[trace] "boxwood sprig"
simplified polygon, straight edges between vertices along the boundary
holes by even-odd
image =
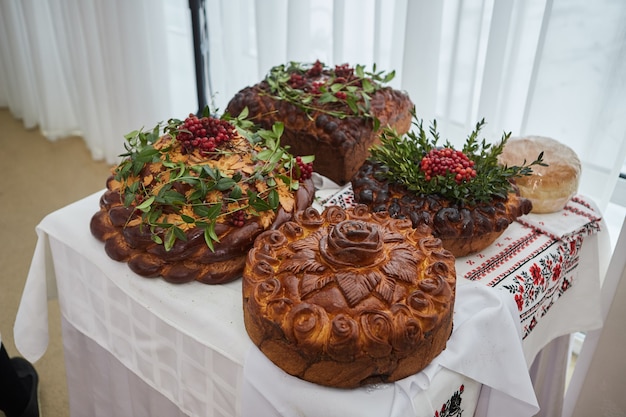
[[[473,164],[476,177],[459,181],[451,171],[443,175],[437,175],[429,179],[421,165],[422,160],[432,149],[454,149],[448,140],[442,143],[437,128],[436,119],[431,124],[427,132],[423,126],[423,121],[414,117],[413,122],[414,128],[405,135],[398,135],[393,129],[384,128],[381,138],[381,144],[370,147],[371,160],[381,163],[384,169],[382,174],[386,179],[402,185],[412,192],[425,195],[436,194],[454,203],[470,206],[491,201],[495,198],[505,199],[514,188],[512,183],[515,178],[531,174],[533,165],[545,165],[542,151],[534,161],[528,163],[524,162],[522,166],[505,166],[498,163],[498,158],[512,133],[504,133],[500,141],[495,144],[488,143],[485,139],[479,140],[478,136],[485,123],[484,119],[478,122],[464,143],[462,151]]]

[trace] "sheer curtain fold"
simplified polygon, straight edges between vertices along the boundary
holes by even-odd
[[[407,2],[404,42],[403,61],[401,69],[402,82],[401,87],[408,92],[414,103],[417,114],[426,121],[434,119],[438,92],[437,88],[439,75],[440,50],[442,30],[443,2],[433,2],[426,0],[412,1]]]
[[[28,65],[33,51],[29,45],[27,28],[19,23],[25,20],[24,13],[20,1],[12,1],[0,2],[2,22],[4,32],[1,43],[3,55],[7,54],[7,59],[2,59],[3,72],[4,76],[2,80],[5,85],[4,90],[6,94],[2,101],[6,103],[12,103],[11,112],[14,116],[22,119],[24,124],[28,129],[36,126],[38,122],[37,117],[35,93],[34,86],[28,80],[33,78],[32,67]]]
[[[151,128],[157,123],[173,116],[170,104],[169,71],[167,64],[167,35],[163,27],[166,20],[164,5],[168,0],[161,2],[146,0],[113,0],[104,2],[73,0],[51,0],[44,2],[32,0],[8,0],[0,2],[0,19],[3,29],[0,44],[1,91],[0,104],[9,108],[14,116],[21,119],[27,128],[38,127],[45,136],[52,139],[78,134],[84,138],[93,157],[112,163],[118,162],[118,155],[123,152],[124,134],[142,127]],[[194,103],[189,103],[188,111],[194,111]],[[191,78],[189,85],[192,89],[194,84]]]
[[[308,49],[312,42],[311,21],[310,15],[311,7],[311,0],[301,0],[299,1],[292,1],[287,3],[287,30],[286,37],[287,43],[286,47],[287,55],[293,57],[293,61],[307,61],[309,58]],[[262,67],[260,70],[264,70]]]
[[[566,143],[575,150],[583,163],[582,190],[595,198],[602,209],[607,206],[626,156],[626,56],[626,29],[623,24],[626,18],[626,3],[608,1],[594,2],[553,0],[548,22],[543,27],[544,40],[535,64],[536,73],[529,89],[529,98],[522,132],[528,134],[539,134],[554,137]]]
[[[256,33],[253,35],[256,42],[258,66],[258,74],[263,74],[277,63],[281,63],[285,61],[288,42],[288,27],[290,23],[288,13],[293,6],[290,7],[287,0],[268,0],[261,2],[254,2],[256,14]]]
[[[510,53],[513,34],[512,26],[514,4],[514,0],[501,0],[494,3],[488,35],[484,66],[480,88],[478,104],[476,116],[488,120],[498,120],[507,90],[504,84],[505,77],[507,73],[507,67],[511,62]]]

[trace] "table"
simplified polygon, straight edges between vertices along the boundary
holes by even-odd
[[[291,377],[269,364],[247,337],[241,312],[241,280],[214,287],[198,283],[171,285],[162,280],[139,277],[124,264],[106,258],[101,243],[89,234],[88,221],[98,208],[99,192],[48,215],[37,227],[38,240],[15,324],[15,342],[21,353],[32,362],[43,356],[47,346],[47,296],[58,296],[61,310],[71,415],[152,415],[263,416],[281,406],[288,416],[297,408],[318,407],[335,402],[340,404],[323,415],[429,415],[452,415],[451,406],[461,405],[465,415],[498,415],[504,410],[519,415],[533,415],[539,410],[528,369],[535,355],[555,337],[599,326],[599,284],[597,274],[579,279],[597,267],[598,234],[594,222],[576,237],[577,260],[565,274],[571,285],[563,291],[554,290],[548,308],[531,309],[528,315],[521,317],[511,288],[503,290],[484,284],[484,278],[463,279],[471,259],[457,260],[458,276],[455,328],[446,350],[422,373],[393,384],[385,384],[346,392],[323,388]],[[515,222],[501,239],[512,237],[527,226]],[[573,315],[574,310],[586,310],[585,314]],[[275,399],[276,392],[291,393]],[[372,404],[385,408],[384,414]]]

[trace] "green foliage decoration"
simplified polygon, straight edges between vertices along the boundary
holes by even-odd
[[[448,140],[442,144],[435,119],[426,132],[422,119],[418,119],[413,115],[413,129],[405,135],[399,135],[392,129],[384,128],[381,138],[381,144],[372,147],[370,160],[380,162],[384,169],[382,175],[389,180],[400,184],[418,195],[438,195],[452,202],[470,206],[491,201],[495,198],[506,199],[509,192],[513,190],[512,181],[519,177],[531,174],[533,165],[545,165],[542,151],[534,161],[528,163],[524,162],[521,166],[505,166],[498,163],[498,159],[512,133],[504,133],[500,141],[495,144],[488,143],[485,139],[479,140],[478,136],[485,123],[484,119],[478,122],[464,144],[462,151],[470,160],[474,161],[475,177],[468,181],[456,182],[454,173],[448,172],[444,175],[438,175],[428,180],[420,165],[422,158],[432,150],[440,147],[454,149]]]
[[[238,171],[229,176],[219,169],[201,161],[194,163],[185,163],[173,160],[169,151],[176,145],[176,138],[183,121],[174,118],[158,124],[151,130],[135,130],[125,135],[125,152],[119,156],[123,159],[114,169],[114,179],[120,183],[121,200],[125,207],[134,207],[133,214],[128,218],[129,223],[139,215],[141,219],[140,227],[149,229],[153,242],[163,244],[166,250],[171,250],[177,240],[187,241],[185,230],[195,227],[203,230],[206,244],[213,252],[219,239],[216,229],[217,222],[224,222],[227,217],[238,211],[243,211],[249,216],[258,216],[267,211],[276,211],[280,206],[278,178],[290,192],[295,192],[300,186],[298,178],[299,167],[294,158],[280,143],[283,127],[282,123],[275,123],[271,130],[257,129],[247,118],[248,112],[246,108],[237,118],[224,117],[237,128],[241,140],[248,141],[251,146],[243,148],[230,141],[222,145],[205,158],[214,159],[239,153],[244,149],[251,152],[254,168],[252,173]],[[157,177],[149,184],[144,184],[139,175],[146,174],[150,164],[162,164],[163,169],[153,175]],[[222,192],[222,201],[209,202],[206,195],[215,191]],[[268,185],[261,191],[257,191],[254,185],[258,180]],[[313,162],[314,156],[302,156],[302,162]],[[211,117],[207,108],[202,116]]]

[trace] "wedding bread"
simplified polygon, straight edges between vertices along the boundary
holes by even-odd
[[[477,252],[491,245],[515,219],[530,212],[533,202],[520,196],[515,187],[510,181],[532,171],[531,166],[541,163],[540,159],[530,159],[528,165],[505,167],[498,164],[497,159],[510,136],[505,135],[500,142],[492,145],[485,141],[479,142],[477,138],[484,121],[479,122],[468,138],[462,149],[455,149],[448,143],[442,146],[438,143],[439,135],[436,131],[436,123],[430,128],[431,138],[427,134],[420,120],[415,122],[416,129],[403,136],[388,130],[384,132],[381,144],[370,148],[371,158],[363,164],[351,181],[356,203],[366,205],[374,212],[387,211],[391,217],[409,219],[414,227],[422,225],[430,227],[434,236],[442,240],[443,246],[458,258]]]
[[[562,210],[569,200],[577,193],[581,172],[581,163],[576,153],[568,146],[554,139],[540,136],[523,137],[513,138],[508,142],[499,158],[500,163],[507,165],[519,165],[543,152],[543,158],[546,166],[538,166],[534,168],[532,174],[516,179],[516,184],[519,189],[520,195],[531,200],[533,205],[532,213],[550,213]]]
[[[286,372],[307,381],[331,387],[352,388],[374,383],[395,381],[419,372],[431,362],[445,347],[452,330],[456,278],[454,258],[425,227],[413,228],[409,220],[392,219],[387,213],[371,213],[363,204],[346,210],[334,205],[320,213],[312,207],[300,212],[277,229],[264,232],[258,237],[248,256],[243,276],[243,298],[244,322],[250,338],[271,361]]]
[[[171,120],[160,137],[157,130],[150,132],[133,132],[128,136],[127,155],[107,180],[107,187],[100,200],[100,209],[91,219],[90,228],[93,235],[103,242],[107,255],[114,260],[127,263],[131,270],[144,277],[162,277],[169,282],[180,283],[196,280],[208,284],[218,284],[231,281],[241,276],[247,253],[256,236],[291,219],[294,213],[307,207],[312,203],[314,192],[309,166],[298,166],[296,159],[276,146],[277,140],[273,140],[272,151],[283,152],[280,160],[275,162],[263,157],[264,144],[258,140],[254,142],[238,133],[234,126],[222,120],[191,115],[184,122]]]
[[[281,142],[297,155],[316,155],[315,171],[339,184],[346,184],[369,155],[368,148],[377,142],[381,127],[389,126],[403,134],[410,128],[413,105],[407,94],[383,85],[390,77],[384,78],[378,74],[364,72],[363,67],[352,68],[345,64],[331,69],[318,62],[309,66],[292,62],[290,66],[279,65],[271,69],[267,77],[258,84],[242,89],[229,102],[226,112],[234,116],[238,115],[247,108],[251,120],[267,128],[277,121],[283,122],[286,128]]]
[[[425,225],[430,227],[434,236],[442,240],[443,246],[457,257],[462,257],[479,251],[491,245],[508,227],[515,219],[530,212],[532,205],[530,200],[521,197],[514,192],[508,193],[506,198],[495,197],[488,202],[465,206],[451,201],[436,194],[426,195],[413,193],[404,186],[382,178],[380,174],[384,168],[379,164],[367,160],[352,180],[352,185],[355,197],[355,202],[368,205],[374,211],[389,211],[393,217],[410,219],[414,226]]]

